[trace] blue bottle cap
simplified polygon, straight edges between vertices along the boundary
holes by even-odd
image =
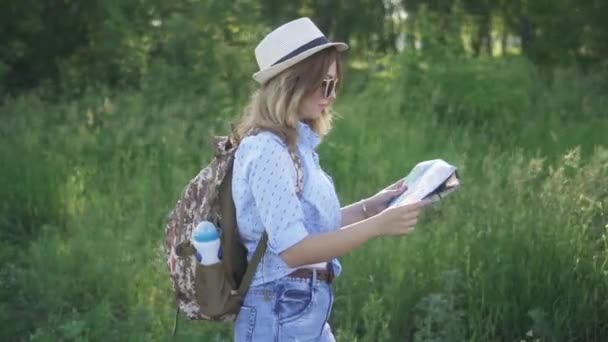
[[[214,224],[208,221],[202,221],[194,230],[193,235],[193,239],[198,242],[206,242],[213,241],[219,238],[218,232]]]

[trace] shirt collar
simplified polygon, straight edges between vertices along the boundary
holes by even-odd
[[[317,147],[321,140],[318,134],[313,131],[309,125],[299,120],[297,129],[299,142],[300,143],[312,149],[314,149]]]

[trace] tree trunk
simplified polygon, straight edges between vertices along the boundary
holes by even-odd
[[[508,31],[506,25],[503,25],[503,27],[501,37],[501,52],[502,56],[504,56],[506,55],[507,43],[508,35]]]
[[[473,40],[472,45],[474,56],[477,57],[480,55],[482,47],[485,48],[489,55],[492,55],[492,49],[491,36],[490,31],[491,27],[490,23],[491,19],[489,13],[484,11],[484,13],[481,13],[478,19],[478,23],[476,36]]]
[[[408,17],[406,21],[405,50],[411,49],[412,51],[416,51],[416,13],[413,11],[408,13]]]
[[[493,44],[491,32],[491,17],[489,13],[487,13],[484,20],[484,44],[489,57],[493,55]]]
[[[520,30],[521,46],[523,54],[529,55],[531,45],[534,39],[534,35],[533,31],[532,24],[525,14],[520,17]]]

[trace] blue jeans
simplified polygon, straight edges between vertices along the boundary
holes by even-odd
[[[247,294],[234,326],[234,338],[236,342],[269,341],[273,342],[294,341],[321,341],[326,342],[335,340],[327,321],[329,317],[333,301],[333,292],[330,284],[316,279],[316,272],[313,279],[301,279],[287,276],[269,283],[251,287]]]

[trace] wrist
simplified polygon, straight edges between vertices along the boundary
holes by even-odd
[[[364,219],[367,219],[373,216],[374,216],[370,211],[368,199],[364,199],[360,201],[359,202],[359,206]]]
[[[374,239],[382,236],[383,234],[380,228],[382,227],[382,220],[381,215],[376,215],[365,221],[366,228],[365,230],[367,231],[368,235],[368,239]]]

